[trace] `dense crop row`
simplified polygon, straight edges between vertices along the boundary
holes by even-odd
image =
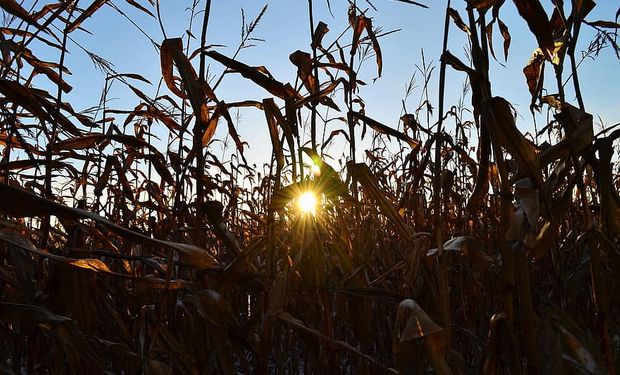
[[[202,23],[187,30],[201,45],[192,53],[186,39],[166,39],[156,44],[161,56],[161,94],[150,98],[136,84],[149,81],[140,74],[118,74],[104,58],[87,53],[107,75],[97,115],[81,113],[63,98],[72,89],[66,79],[67,41],[104,7],[120,0],[37,2],[28,10],[17,0],[4,0],[0,5],[6,17],[0,33],[0,371],[10,373],[223,373],[348,373],[363,374],[386,373],[613,373],[620,361],[619,271],[620,207],[618,165],[614,154],[620,130],[612,127],[596,134],[580,90],[578,38],[583,27],[597,30],[586,54],[593,57],[604,47],[619,55],[616,21],[587,19],[595,4],[592,0],[552,1],[544,6],[537,0],[472,0],[448,3],[439,76],[439,99],[428,98],[430,66],[419,69],[426,76],[419,108],[403,114],[398,130],[365,113],[356,66],[370,58],[382,75],[381,34],[365,11],[370,2],[350,1],[348,29],[338,37],[314,17],[313,0],[307,1],[312,32],[310,48],[289,55],[297,70],[296,82],[281,82],[262,67],[249,66],[237,54],[228,57],[209,45],[207,35],[211,0],[183,2]],[[492,30],[500,32],[506,57],[512,36],[498,9],[515,5],[539,44],[523,72],[532,97],[532,111],[548,111],[550,122],[532,139],[518,130],[509,99],[493,96],[489,66],[495,58]],[[233,110],[252,106],[263,112],[272,143],[272,156],[263,170],[251,166],[244,155],[245,141],[238,135]],[[218,96],[218,85],[234,73],[269,93],[262,101],[227,102]],[[471,106],[448,108],[444,101],[447,68],[462,72]],[[108,106],[108,88],[114,81],[130,87],[138,103],[132,110]],[[469,62],[449,52],[447,38],[454,33],[467,33]],[[347,142],[346,165],[336,166],[323,151],[332,140]],[[237,53],[249,45],[266,8],[251,22],[244,25]],[[223,128],[235,149],[224,158],[211,147]],[[139,11],[160,18],[159,2],[125,1]],[[59,61],[43,61],[36,56],[42,47],[58,51]],[[166,129],[163,149],[150,131],[154,123]],[[343,121],[347,129],[324,134],[328,121]],[[207,78],[207,64],[225,67],[223,75]],[[576,99],[573,103],[564,92],[570,88]],[[425,4],[399,0],[422,8]]]

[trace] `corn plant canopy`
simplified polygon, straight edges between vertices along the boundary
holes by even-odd
[[[424,54],[410,82],[395,122],[378,114],[363,95],[392,69],[384,40],[394,33],[411,33],[410,29],[384,31],[375,16],[386,1],[307,0],[308,36],[281,61],[249,59],[244,51],[264,41],[257,34],[258,25],[286,31],[284,19],[270,18],[267,4],[250,20],[242,9],[241,36],[235,51],[212,42],[213,25],[219,16],[208,0],[175,0],[191,14],[182,37],[171,36],[162,2],[149,0],[94,0],[32,1],[0,0],[0,326],[0,373],[249,374],[468,374],[613,374],[620,369],[620,176],[618,125],[605,126],[582,89],[591,81],[581,64],[620,59],[618,40],[620,9],[604,19],[592,18],[599,4],[591,0],[557,1],[536,0],[396,1],[401,8],[418,12],[440,9],[446,22],[432,31],[444,39],[431,63]],[[158,54],[156,77],[146,71],[120,72],[78,35],[102,33],[94,24],[107,11],[130,23]],[[80,110],[74,93],[84,87],[72,74],[69,53],[81,54],[104,74],[98,106]],[[520,114],[510,92],[495,92],[492,83],[503,80],[492,67],[506,64],[509,58],[525,62],[518,72],[531,115]],[[535,48],[522,55],[510,33],[521,22]],[[269,67],[288,64],[294,73],[290,80]],[[464,88],[457,103],[445,91],[457,84]],[[259,114],[250,129],[239,124],[246,113]],[[125,90],[132,99],[115,102],[116,90]],[[264,150],[263,160],[256,160],[252,147]],[[419,48],[413,34],[406,49]],[[619,87],[610,76],[607,91]],[[236,97],[224,89],[232,81]],[[340,25],[333,11],[343,11]],[[263,145],[257,132],[269,135]],[[147,19],[157,30],[142,27]],[[409,97],[419,92],[417,106]]]

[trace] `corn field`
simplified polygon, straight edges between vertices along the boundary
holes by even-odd
[[[367,112],[360,88],[381,77],[384,63],[381,43],[391,34],[372,21],[381,0],[307,0],[308,38],[288,57],[298,74],[289,82],[243,60],[245,50],[261,42],[255,31],[264,24],[268,6],[242,24],[239,47],[230,55],[210,42],[211,0],[175,0],[192,15],[183,38],[167,36],[159,0],[1,0],[0,63],[0,372],[8,374],[549,374],[615,374],[620,365],[620,206],[619,124],[597,127],[581,88],[589,79],[579,74],[582,61],[606,54],[620,60],[618,12],[603,20],[588,17],[598,4],[591,0],[523,0],[397,1],[419,13],[430,7],[445,9],[445,23],[434,30],[442,39],[442,52],[432,67],[425,56],[419,70],[421,86],[410,82],[405,96],[420,94],[417,106],[405,98],[399,124],[391,124]],[[74,40],[108,6],[127,18],[126,8],[160,23],[162,35],[150,40],[160,56],[160,74],[153,79],[139,72],[119,73],[110,62]],[[522,71],[522,86],[531,94],[530,111],[518,120],[510,98],[493,95],[491,66],[508,59],[511,43],[510,25],[524,21],[537,45]],[[104,75],[99,106],[84,111],[65,99],[75,84],[66,59],[68,53],[84,53]],[[239,111],[259,112],[271,140],[265,160],[253,161],[245,155],[253,140],[238,133]],[[219,93],[232,76],[262,91],[263,97],[231,102]],[[339,1],[346,4],[348,25],[329,25],[318,17],[317,7],[331,9]],[[113,105],[112,84],[131,91],[131,107]],[[446,103],[446,87],[464,87],[459,103]],[[501,19],[500,9],[515,8],[522,19]],[[545,123],[532,134],[523,130],[536,118]],[[467,38],[464,46],[449,42],[454,35]],[[144,93],[143,84],[157,87],[157,95]],[[585,29],[592,39],[579,39]]]

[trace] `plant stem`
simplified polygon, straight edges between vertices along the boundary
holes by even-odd
[[[320,88],[318,77],[318,64],[317,57],[316,46],[314,42],[314,27],[313,4],[313,0],[308,0],[308,7],[310,27],[311,42],[312,52],[312,57],[313,73],[316,80],[317,86],[317,92]],[[312,149],[316,151],[316,133],[317,111],[317,102],[312,100],[311,107],[312,105],[311,118],[311,141]],[[315,94],[313,91],[311,95]]]
[[[62,49],[61,50],[58,69],[59,71],[59,81],[56,98],[57,102],[52,129],[48,142],[45,156],[46,162],[45,187],[45,194],[47,199],[52,199],[53,195],[52,190],[52,176],[53,168],[51,164],[53,155],[52,145],[55,143],[58,135],[58,125],[61,109],[62,99],[63,93],[61,84],[63,80],[64,71],[64,63],[67,50],[66,49],[68,38],[68,29],[69,25],[68,22],[63,31]],[[49,233],[51,225],[51,219],[50,215],[46,215],[43,219],[42,228],[42,236],[40,246],[45,249],[47,248],[47,244],[49,237]],[[73,13],[80,0],[76,0],[74,4],[68,6],[70,8],[67,20],[71,20]]]
[[[205,54],[203,53],[206,46],[206,41],[208,26],[210,15],[211,4],[211,0],[206,0],[205,8],[205,12],[201,35],[201,46],[200,61],[199,74],[200,80],[205,81]]]
[[[444,339],[449,351],[451,340],[451,326],[450,303],[450,297],[448,275],[447,255],[444,251],[443,246],[442,212],[441,197],[441,173],[442,169],[441,152],[443,145],[443,121],[446,73],[446,64],[443,58],[440,66],[439,89],[439,105],[438,110],[439,116],[435,138],[434,170],[433,189],[433,198],[434,226],[439,258],[439,294],[440,310],[443,327]],[[442,54],[446,54],[448,43],[450,15],[448,11],[450,7],[451,0],[447,0],[443,40]]]

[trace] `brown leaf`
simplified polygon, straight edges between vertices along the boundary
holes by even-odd
[[[315,101],[319,101],[320,103],[336,110],[336,111],[340,111],[339,107],[328,97],[337,87],[341,83],[346,84],[345,78],[340,78],[332,82],[327,86],[320,91],[316,93],[303,98],[293,104],[293,108],[300,108],[305,105],[311,102]]]
[[[8,99],[12,102],[24,108],[38,118],[49,123],[58,123],[61,129],[75,136],[81,135],[81,131],[65,116],[61,113],[57,114],[56,105],[49,102],[44,95],[48,93],[26,87],[15,81],[5,80],[0,80],[0,92]]]
[[[67,26],[66,33],[70,33],[79,27],[86,19],[90,17],[100,8],[110,0],[94,0],[75,20],[71,24]]]
[[[172,75],[172,62],[176,66],[182,80],[184,89],[187,93],[195,116],[201,122],[203,126],[208,123],[209,117],[209,112],[206,103],[207,98],[216,102],[218,101],[211,87],[205,82],[199,79],[194,69],[186,55],[184,54],[182,40],[178,38],[164,40],[161,49],[161,64],[164,80],[173,93],[182,98],[186,98],[185,94],[178,88],[177,88]]]
[[[113,155],[109,155],[106,160],[105,166],[103,171],[99,177],[94,189],[94,194],[97,196],[101,196],[103,191],[105,187],[108,183],[111,172],[114,165],[114,161],[115,157]]]
[[[538,98],[539,98],[543,88],[544,78],[544,67],[545,59],[542,51],[538,47],[534,52],[527,65],[524,67],[523,72],[526,78],[527,84],[532,97],[531,104],[533,107]]]
[[[2,132],[0,135],[0,145],[6,146],[9,144],[14,148],[24,149],[29,155],[31,154],[44,155],[44,152],[38,149],[34,146],[28,143],[21,137],[20,137],[18,132],[15,136],[9,138],[7,132]]]
[[[158,153],[152,153],[144,155],[145,159],[150,161],[155,169],[162,179],[164,181],[170,185],[174,185],[175,181],[169,170],[164,157],[161,153],[157,152]]]
[[[563,139],[559,142],[543,150],[539,155],[541,165],[546,165],[554,161],[568,156],[573,148],[575,152],[580,153],[587,149],[591,146],[594,139],[593,126],[593,116],[567,103],[557,103],[562,109],[560,113],[555,116],[558,121],[565,129],[569,130]],[[567,137],[569,132],[571,136]]]
[[[277,317],[277,319],[286,324],[291,328],[310,335],[320,340],[326,344],[353,354],[371,363],[386,372],[398,374],[395,370],[387,368],[380,364],[377,360],[370,356],[361,352],[346,342],[334,339],[318,331],[307,326],[300,320],[295,318],[289,312],[281,312]]]
[[[181,89],[177,87],[175,78],[173,72],[174,65],[174,61],[173,56],[174,50],[177,50],[183,46],[181,46],[182,42],[180,39],[176,39],[172,40],[165,40],[162,44],[160,51],[160,56],[162,75],[164,81],[169,89],[176,95],[181,98],[186,98],[187,96],[183,93]]]
[[[311,45],[312,48],[316,48],[320,46],[323,38],[329,31],[328,25],[322,22],[319,22],[316,27],[313,34],[313,37]]]
[[[390,219],[403,239],[409,239],[413,234],[413,230],[404,222],[403,218],[399,215],[398,210],[385,196],[379,186],[376,178],[372,173],[370,169],[367,165],[362,163],[354,164],[350,161],[347,165],[350,175],[358,181],[364,189],[365,194],[366,194],[377,202],[381,213]]]
[[[489,375],[501,373],[501,356],[507,356],[510,362],[510,370],[521,372],[520,358],[518,352],[517,342],[513,331],[514,329],[507,318],[505,313],[499,313],[492,316],[490,322],[490,327],[488,337],[488,344],[487,355],[483,367],[483,375]]]
[[[597,20],[597,21],[588,22],[586,21],[585,23],[591,26],[596,27],[606,28],[615,29],[620,29],[620,24],[612,21]]]
[[[277,81],[259,70],[227,57],[215,51],[207,51],[205,54],[224,65],[228,68],[239,73],[244,77],[251,80],[272,94],[282,99],[293,98],[297,99],[301,96],[289,85],[285,85]]]
[[[358,119],[362,121],[376,131],[380,133],[395,137],[396,138],[407,143],[411,147],[415,150],[419,148],[420,142],[415,140],[403,133],[387,126],[358,112],[354,111],[349,112],[353,117]]]
[[[33,16],[34,19],[38,21],[38,20],[42,18],[52,11],[58,9],[63,5],[61,2],[56,2],[58,3],[53,3],[47,4],[42,7],[40,11],[36,12]]]
[[[78,150],[92,148],[99,145],[103,142],[108,142],[112,141],[121,143],[127,146],[139,148],[144,147],[149,147],[150,145],[145,141],[130,135],[116,134],[104,135],[106,134],[88,134],[83,136],[72,138],[67,140],[54,143],[51,147],[54,151],[67,150]]]
[[[4,183],[0,183],[0,211],[16,217],[27,217],[36,216],[53,215],[64,218],[81,219],[87,219],[92,220],[131,241],[152,246],[159,246],[178,251],[181,254],[190,258],[190,264],[194,267],[206,269],[219,267],[219,262],[204,249],[191,245],[155,239],[140,233],[121,227],[102,217],[94,213],[84,210],[68,207],[41,197],[31,192]]]
[[[136,0],[126,0],[126,2],[134,7],[139,10],[154,18],[155,18],[155,15],[153,13],[143,6],[139,4]],[[151,4],[153,4],[152,1]]]
[[[454,22],[456,26],[469,35],[470,34],[470,30],[468,26],[464,23],[461,17],[458,12],[454,9],[452,8],[448,8],[448,13]]]
[[[410,341],[424,338],[424,342],[435,371],[440,374],[448,374],[452,373],[445,359],[446,345],[443,335],[439,334],[443,329],[435,323],[421,307],[413,299],[406,299],[401,301],[397,308],[396,321],[396,339],[398,345],[411,345]]]
[[[372,24],[372,19],[366,19],[364,25],[368,35],[371,41],[372,46],[375,53],[375,58],[376,60],[378,77],[381,77],[383,64],[382,58],[382,54],[380,46],[376,35],[373,29]]]
[[[267,122],[272,145],[276,159],[278,171],[281,171],[284,166],[285,160],[283,148],[279,138],[277,123],[275,115],[273,111],[276,106],[272,99],[271,98],[267,99],[264,99],[263,102],[264,111]]]
[[[489,46],[489,49],[493,58],[497,61],[497,59],[494,51],[493,42],[493,27],[494,23],[490,23],[486,26],[485,35],[486,33],[487,42]]]
[[[481,11],[486,10],[495,5],[499,0],[467,0],[467,3],[471,6],[475,7],[477,10]]]
[[[0,0],[0,7],[8,13],[13,15],[40,29],[42,28],[29,13],[15,0]]]
[[[489,123],[489,133],[493,142],[506,149],[516,161],[519,166],[520,171],[530,177],[536,186],[541,191],[545,191],[544,187],[540,163],[533,147],[519,131],[516,126],[514,117],[512,113],[510,103],[501,97],[494,97],[491,99],[494,117]]]
[[[67,164],[56,160],[53,160],[48,163],[46,159],[33,159],[31,160],[16,160],[8,162],[0,163],[0,171],[6,171],[27,169],[34,168],[40,166],[51,165],[51,167],[55,169],[59,169],[67,166]],[[3,144],[2,138],[0,135],[0,144]]]
[[[396,325],[397,338],[399,342],[403,342],[425,337],[442,331],[442,328],[434,322],[422,308],[412,299],[406,299],[401,301],[397,308]]]
[[[109,268],[105,263],[98,259],[77,259],[69,262],[70,265],[80,268],[96,271],[107,272],[112,272]]]
[[[503,47],[505,60],[507,61],[509,49],[511,42],[511,36],[509,32],[508,28],[505,24],[501,19],[498,19],[498,23],[500,30],[501,33],[504,40]]]
[[[265,112],[265,116],[268,118],[271,117],[279,125],[283,132],[285,138],[289,147],[289,153],[294,156],[295,150],[295,138],[297,135],[297,129],[290,124],[287,120],[282,114],[280,110],[273,100],[268,99],[263,101],[263,108]],[[270,135],[271,133],[271,127],[270,129]]]
[[[475,71],[464,63],[457,57],[449,51],[445,51],[441,57],[441,61],[442,61],[449,65],[456,70],[465,72],[469,75],[475,74]]]
[[[318,82],[317,78],[313,74],[313,67],[311,54],[298,50],[291,54],[289,58],[292,63],[297,67],[297,74],[299,78],[302,82],[310,94],[315,94],[318,90]]]
[[[367,18],[363,16],[357,16],[355,9],[352,5],[349,9],[349,23],[353,30],[353,34],[352,39],[350,54],[355,55],[359,46],[361,34],[365,27],[365,23]]]
[[[26,62],[32,66],[35,73],[38,74],[45,74],[52,82],[61,87],[62,91],[66,93],[70,92],[72,88],[67,82],[62,79],[55,69],[62,70],[64,73],[71,74],[67,68],[63,67],[56,63],[40,60],[33,54],[31,50],[11,40],[0,40],[0,47],[4,51],[11,51],[16,55],[20,55]]]
[[[522,18],[527,22],[528,26],[537,39],[539,46],[547,59],[551,60],[555,48],[554,44],[553,31],[548,17],[544,9],[539,0],[513,0]]]
[[[427,8],[429,7],[419,2],[414,1],[410,0],[395,0],[397,1],[409,4],[418,6],[423,8]]]

